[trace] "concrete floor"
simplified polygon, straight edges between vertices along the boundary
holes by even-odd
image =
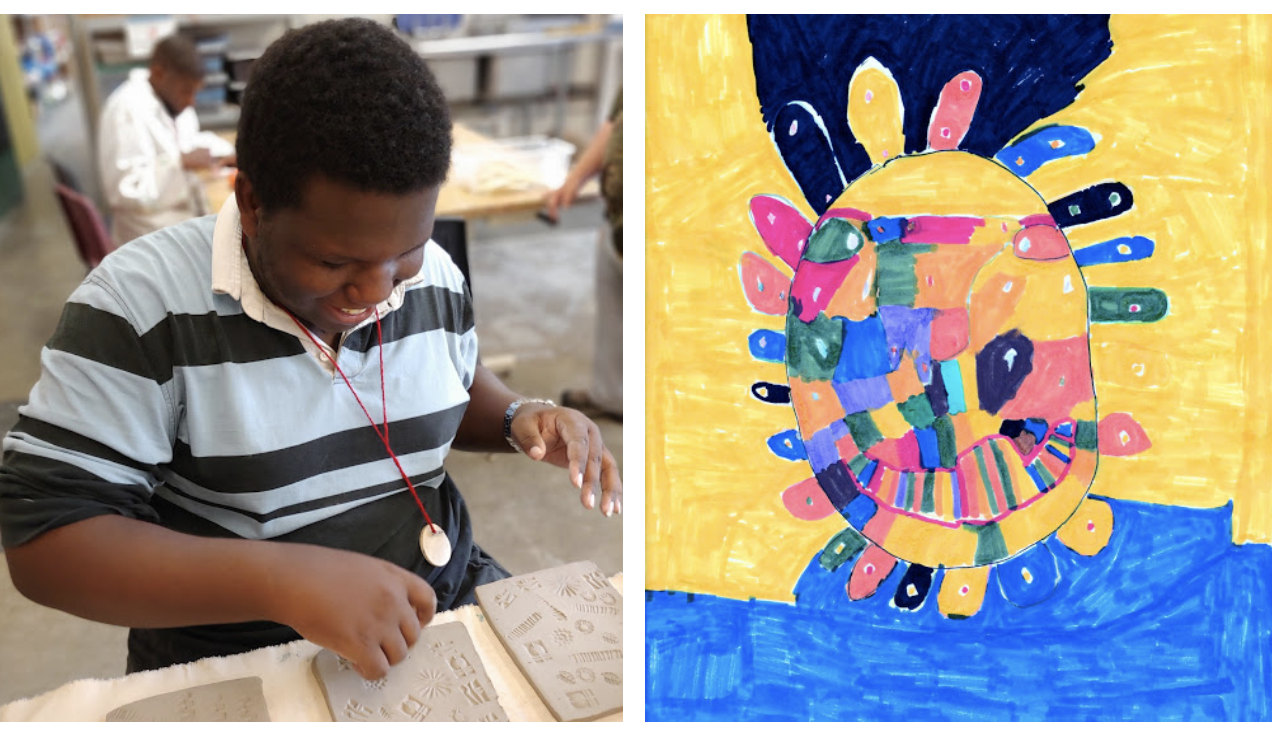
[[[522,395],[557,398],[564,387],[585,385],[593,349],[595,227],[602,219],[598,203],[576,206],[556,229],[532,221],[502,222],[476,221],[470,225],[470,257],[475,308],[483,356],[512,355],[517,362],[503,380]],[[584,510],[563,471],[510,454],[493,455],[454,453],[446,465],[469,504],[479,543],[516,575],[579,560],[592,560],[607,576],[622,571],[622,519]],[[25,173],[25,204],[0,220],[0,309],[10,316],[0,327],[0,430],[7,431],[39,373],[39,350],[54,330],[65,298],[85,276],[52,189],[52,173],[44,163],[35,161]],[[0,568],[0,704],[42,693],[75,679],[119,677],[124,673],[126,629],[94,623],[30,603],[13,589],[6,565]],[[89,180],[77,103],[73,100],[61,108],[43,113],[39,124],[43,147]],[[622,467],[623,425],[617,421],[599,420],[602,435]]]

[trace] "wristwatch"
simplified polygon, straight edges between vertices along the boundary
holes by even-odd
[[[510,404],[505,412],[503,426],[503,431],[504,437],[513,449],[520,453],[524,453],[523,449],[516,441],[512,435],[511,429],[513,418],[517,410],[524,404],[534,403],[535,404],[542,404],[555,407],[557,405],[553,401],[545,399],[521,398],[514,401]]]

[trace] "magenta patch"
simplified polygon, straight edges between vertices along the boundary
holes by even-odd
[[[1037,214],[1025,217],[1020,220],[1021,227],[1024,228],[1040,225],[1055,227],[1056,223],[1053,217],[1048,214]]]
[[[812,230],[812,224],[792,204],[782,198],[771,195],[759,195],[751,199],[750,212],[752,221],[769,250],[793,269],[797,267],[808,238]]]
[[[902,243],[943,244],[969,244],[976,228],[985,225],[984,218],[949,216],[920,216],[908,218],[906,230],[901,239]]]
[[[829,263],[804,262],[797,272],[792,285],[792,297],[799,306],[797,317],[806,323],[814,320],[819,312],[824,310],[852,268],[861,259],[859,255],[846,260]]]

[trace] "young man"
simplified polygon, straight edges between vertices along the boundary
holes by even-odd
[[[201,183],[191,172],[210,167],[215,162],[207,149],[198,146],[199,124],[193,105],[204,80],[204,70],[195,45],[183,36],[171,36],[156,43],[148,69],[134,70],[123,84],[112,93],[102,109],[98,134],[98,162],[105,196],[112,217],[111,235],[117,246],[161,228],[204,214]]]
[[[438,191],[450,164],[451,124],[442,93],[418,56],[389,30],[364,19],[321,22],[286,34],[256,62],[239,126],[236,195],[219,214],[164,229],[113,253],[70,298],[61,324],[44,352],[42,376],[4,444],[5,464],[0,470],[0,527],[14,584],[34,601],[99,621],[130,626],[130,672],[305,638],[350,659],[366,678],[378,678],[403,657],[436,611],[474,602],[474,587],[508,574],[475,544],[464,501],[441,466],[450,447],[484,451],[524,449],[530,458],[565,467],[586,508],[621,512],[621,479],[596,426],[579,412],[521,399],[478,363],[471,298],[460,272],[430,237]]]

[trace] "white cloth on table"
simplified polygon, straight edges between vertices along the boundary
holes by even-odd
[[[102,109],[98,133],[98,161],[104,194],[111,216],[111,236],[117,246],[159,229],[206,213],[202,185],[197,176],[182,167],[181,154],[199,148],[199,122],[194,108],[186,108],[173,119],[151,85],[148,69],[134,69],[124,83],[111,94]]]
[[[107,714],[119,707],[149,697],[206,684],[253,676],[260,677],[271,721],[332,721],[331,714],[311,664],[321,648],[303,639],[234,656],[203,659],[193,663],[133,674],[110,680],[87,679],[75,681],[47,693],[0,707],[0,721],[104,721]],[[551,713],[499,641],[478,606],[471,605],[436,615],[433,625],[461,621],[470,635],[509,721],[555,721]],[[612,584],[622,593],[623,579],[621,572],[610,579]],[[621,720],[621,713],[601,720]]]

